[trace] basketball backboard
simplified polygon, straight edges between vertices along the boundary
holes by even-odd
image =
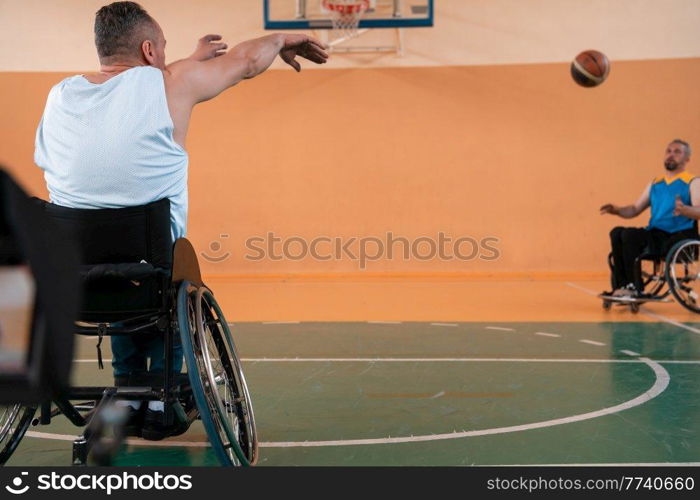
[[[268,30],[302,30],[333,29],[328,10],[323,7],[323,0],[264,0],[264,28]],[[360,20],[359,28],[395,28],[428,27],[433,26],[433,0],[369,0],[369,7]]]

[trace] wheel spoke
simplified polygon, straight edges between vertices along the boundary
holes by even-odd
[[[700,313],[700,307],[698,307],[699,289],[700,266],[698,262],[700,243],[696,240],[685,240],[676,244],[670,252],[667,261],[667,276],[671,291],[674,296],[682,306],[696,313]]]

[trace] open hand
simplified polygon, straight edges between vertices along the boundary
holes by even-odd
[[[680,196],[676,196],[675,203],[675,207],[673,213],[674,216],[685,215],[685,209],[687,206],[682,201]]]
[[[606,214],[618,215],[618,209],[612,204],[606,204],[600,207],[600,213],[601,215]]]
[[[215,34],[207,34],[198,40],[197,46],[193,54],[189,56],[189,58],[197,61],[205,61],[224,54],[228,47],[226,43],[220,42],[222,38],[221,35]]]
[[[308,60],[318,64],[324,64],[328,58],[328,54],[324,45],[318,40],[312,37],[304,35],[295,34],[291,35],[285,35],[283,47],[280,52],[280,56],[285,62],[291,66],[298,72],[301,70],[301,64],[295,59],[297,55]]]

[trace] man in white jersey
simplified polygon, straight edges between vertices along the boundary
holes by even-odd
[[[187,176],[188,158],[185,148],[186,136],[192,109],[198,103],[209,100],[243,80],[253,78],[267,69],[278,56],[297,71],[302,70],[297,56],[319,64],[325,63],[328,57],[323,45],[312,37],[294,34],[275,34],[243,42],[226,52],[227,47],[216,34],[203,37],[192,57],[165,66],[165,39],[159,24],[135,2],[116,2],[99,9],[95,21],[95,42],[100,62],[100,71],[68,78],[51,89],[36,137],[35,161],[44,171],[51,202],[71,208],[114,208],[142,205],[168,197],[171,205],[171,227],[173,239],[185,236],[187,220]],[[123,385],[131,372],[146,371],[146,360],[150,357],[150,373],[160,373],[163,369],[163,342],[159,337],[145,343],[127,336],[111,336],[115,384]],[[146,408],[142,435],[149,439],[160,439],[177,432],[159,427],[164,403],[151,400]],[[131,423],[139,419],[141,402],[129,401]],[[182,358],[178,355],[174,367],[178,371],[182,368]]]

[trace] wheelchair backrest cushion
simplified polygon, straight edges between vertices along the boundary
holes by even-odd
[[[144,261],[158,268],[172,269],[172,249],[173,245],[170,227],[170,204],[167,198],[146,205],[121,208],[93,209],[80,209],[63,207],[37,199],[35,199],[68,237],[73,237],[79,244],[81,255],[81,263],[87,265],[114,263],[136,263]]]

